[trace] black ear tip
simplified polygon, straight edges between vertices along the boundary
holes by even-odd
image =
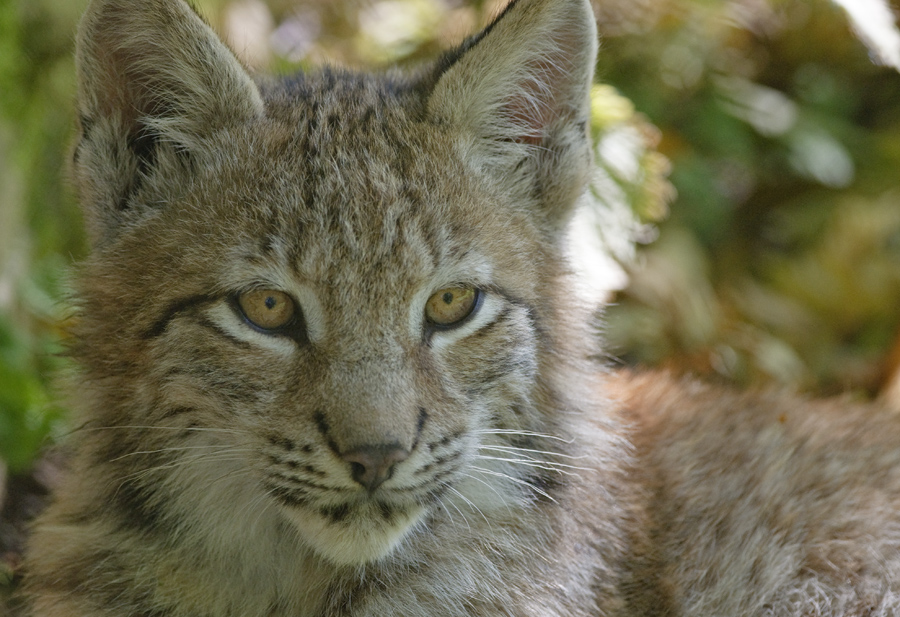
[[[455,64],[471,49],[475,47],[495,29],[508,16],[516,10],[530,8],[525,5],[532,4],[547,0],[511,0],[491,21],[485,28],[467,38],[458,46],[444,53],[437,62],[427,82],[432,85],[448,70]],[[582,12],[590,17],[585,21],[588,25],[583,38],[584,43],[588,45],[597,40],[596,20],[593,8],[588,0],[565,0],[561,2],[554,0],[561,4],[565,3],[582,7]],[[586,6],[587,10],[583,10]]]
[[[596,26],[590,3],[586,0],[519,0],[509,4],[488,27],[443,57],[436,67],[432,92],[454,99],[460,108],[468,101],[474,109],[456,109],[456,116],[460,121],[479,116],[477,106],[489,114],[491,108],[499,109],[494,127],[505,125],[510,131],[502,137],[520,143],[533,143],[563,116],[571,116],[572,110],[582,110],[588,107],[589,86],[593,76],[597,45]],[[570,117],[571,123],[584,121],[579,117]],[[449,86],[441,91],[440,82],[446,82]],[[452,107],[454,102],[450,101],[443,107]]]
[[[595,67],[597,43],[595,18],[589,0],[518,0],[509,4],[489,26],[448,54],[439,62],[428,90],[427,113],[434,122],[454,127],[475,139],[476,164],[494,176],[516,202],[532,204],[537,215],[557,230],[558,222],[566,218],[583,189],[590,163],[590,141],[587,125],[590,103],[590,89]]]

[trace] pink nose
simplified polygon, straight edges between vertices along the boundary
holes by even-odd
[[[352,478],[368,490],[372,492],[392,476],[395,466],[406,459],[410,453],[396,445],[386,445],[364,446],[341,454],[341,458],[350,463]]]

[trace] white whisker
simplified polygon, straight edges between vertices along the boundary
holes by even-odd
[[[222,450],[239,451],[237,450],[232,450],[233,446],[222,444],[217,445],[188,446],[178,447],[168,447],[155,450],[150,450],[134,451],[109,460],[106,462],[115,462],[133,456],[142,455],[157,454],[166,452],[170,452],[201,449],[212,449],[216,448]],[[254,450],[246,449],[241,449],[240,452],[248,452]]]
[[[550,451],[539,450],[535,449],[523,448],[513,446],[488,444],[478,446],[481,449],[494,450],[513,453],[522,453],[524,452],[574,460],[589,458],[589,455],[572,455]]]
[[[238,513],[240,515],[246,512],[248,514],[257,508],[257,504],[262,504],[262,507],[258,509],[252,525],[255,526],[264,513],[272,506],[272,502],[269,498],[275,490],[273,489],[268,489],[258,495],[253,499],[244,504],[244,505]]]
[[[586,471],[590,471],[589,469],[556,463],[541,462],[527,459],[516,459],[479,455],[475,456],[481,460],[491,460],[519,464],[530,467],[553,471],[567,475],[578,475],[564,469],[559,468],[564,467],[568,469],[572,469]]]
[[[503,478],[517,484],[528,487],[531,490],[556,503],[556,500],[550,495],[541,489],[526,481],[509,475],[504,473],[475,466],[470,466],[471,470],[494,476]]]
[[[459,491],[451,486],[448,486],[448,489],[454,493],[481,516],[487,524],[489,529],[491,529],[491,525],[489,520],[479,508],[475,504]]]
[[[84,426],[73,430],[72,433],[84,431],[124,430],[150,430],[173,431],[208,432],[217,432],[229,434],[240,435],[245,434],[240,431],[231,429],[200,427],[184,427],[144,425],[121,425],[117,426],[110,426],[90,427]]]
[[[483,478],[480,478],[464,472],[463,477],[479,482],[492,491],[498,498],[500,502],[505,504],[508,513],[512,516],[512,512],[507,502],[508,500],[497,488]]]
[[[166,464],[139,470],[121,477],[123,483],[133,479],[139,479],[160,471],[178,468],[193,464],[198,461],[211,462],[246,461],[245,457],[237,455],[253,450],[246,449],[241,450],[229,450],[212,453],[203,453],[188,457],[184,457]]]
[[[451,524],[455,526],[455,521],[447,506],[451,506],[459,513],[467,527],[471,532],[471,527],[466,516],[465,515],[456,504],[451,501],[441,500],[440,503],[441,507],[447,512],[447,515],[450,520]],[[447,487],[454,492],[462,498],[463,498],[457,490],[451,487]]]
[[[478,434],[497,435],[517,435],[526,437],[530,437],[553,440],[568,444],[574,443],[575,439],[565,439],[557,436],[528,431],[523,431],[511,429],[487,429],[483,430],[473,431]]]

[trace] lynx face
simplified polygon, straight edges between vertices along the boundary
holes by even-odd
[[[533,452],[551,456],[550,419],[539,410],[541,399],[554,396],[538,372],[558,344],[544,324],[562,319],[550,302],[563,272],[559,239],[589,162],[585,122],[595,42],[588,7],[582,2],[530,2],[509,10],[493,27],[416,80],[325,72],[259,88],[196,15],[176,0],[97,3],[88,13],[78,38],[83,120],[74,168],[96,247],[82,278],[83,317],[78,333],[94,422],[108,431],[83,447],[110,477],[112,513],[145,530],[176,535],[201,526],[206,534],[241,534],[247,525],[290,525],[305,544],[335,564],[361,564],[385,557],[416,528],[438,517],[483,517],[544,498],[552,463],[539,462]],[[496,54],[525,22],[536,43]]]
[[[478,454],[486,444],[506,445],[509,433],[538,429],[529,400],[537,366],[539,284],[532,263],[542,252],[537,230],[520,216],[497,209],[498,199],[483,182],[452,182],[429,170],[448,165],[446,153],[454,150],[452,139],[404,137],[396,148],[379,153],[349,148],[373,129],[356,117],[333,119],[324,135],[315,134],[331,112],[302,109],[285,121],[261,120],[245,130],[224,133],[215,147],[219,160],[201,172],[183,194],[136,224],[102,252],[139,257],[98,264],[104,286],[90,298],[125,325],[120,339],[110,332],[111,344],[129,349],[141,371],[139,389],[152,400],[152,422],[182,429],[174,459],[184,484],[213,491],[233,481],[222,465],[241,470],[246,492],[278,506],[317,550],[338,562],[358,562],[380,557],[421,517],[447,500],[490,509],[521,498],[513,481],[497,482],[503,466]],[[321,143],[314,158],[309,153],[311,139]],[[325,165],[335,166],[325,181],[320,174]],[[394,114],[388,125],[410,122]],[[469,228],[456,221],[483,221]],[[386,114],[373,101],[372,114]]]

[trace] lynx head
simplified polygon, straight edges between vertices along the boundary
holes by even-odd
[[[81,275],[77,354],[83,368],[87,414],[93,426],[119,428],[83,437],[81,450],[109,475],[111,515],[152,534],[202,527],[224,535],[256,525],[291,529],[304,547],[336,564],[360,564],[381,558],[454,508],[487,514],[540,500],[547,481],[540,466],[520,466],[526,452],[551,448],[541,436],[556,431],[554,412],[565,395],[549,376],[561,362],[567,307],[558,304],[559,280],[567,270],[560,241],[589,167],[588,94],[596,49],[595,28],[588,0],[517,0],[490,27],[415,76],[354,74],[332,69],[275,82],[255,82],[205,23],[182,0],[93,0],[78,34],[80,134],[73,168],[94,250]]]

